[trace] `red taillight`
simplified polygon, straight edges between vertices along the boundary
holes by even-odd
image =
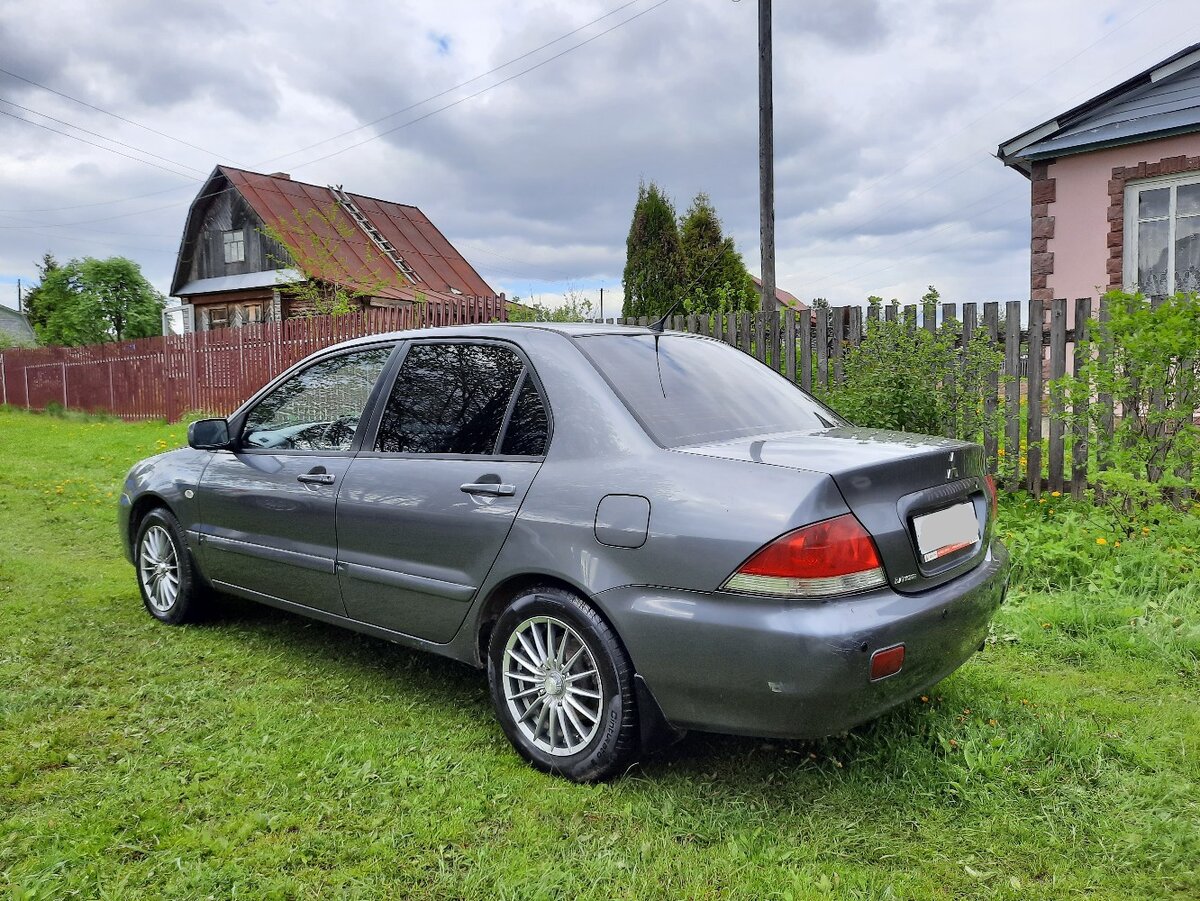
[[[990,501],[991,514],[993,519],[996,517],[998,508],[998,493],[995,478],[992,474],[986,474],[985,480]]]
[[[757,552],[725,584],[724,589],[746,593],[792,597],[824,597],[875,588],[885,584],[886,580],[874,542],[865,529],[852,514],[846,514],[783,535]]]

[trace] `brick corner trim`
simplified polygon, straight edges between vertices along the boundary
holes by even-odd
[[[1125,213],[1124,204],[1125,189],[1127,182],[1131,181],[1196,171],[1200,171],[1200,156],[1192,157],[1178,155],[1154,161],[1143,161],[1131,166],[1119,166],[1112,169],[1108,186],[1109,204],[1107,217],[1109,226],[1107,245],[1109,252],[1107,264],[1108,289],[1118,289],[1123,288],[1124,234]]]
[[[1048,250],[1048,243],[1055,233],[1055,218],[1049,214],[1049,209],[1056,199],[1056,179],[1049,177],[1048,171],[1051,160],[1033,163],[1031,173],[1031,298],[1037,300],[1051,300],[1053,292],[1048,287],[1048,276],[1054,272],[1054,253]]]

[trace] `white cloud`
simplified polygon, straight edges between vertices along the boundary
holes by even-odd
[[[531,0],[502,4],[456,0],[340,5],[251,1],[233,7],[194,2],[0,3],[2,67],[188,142],[177,143],[0,74],[0,97],[163,156],[179,177],[0,115],[0,282],[34,278],[34,264],[48,248],[61,258],[122,253],[137,260],[160,287],[167,286],[194,177],[222,161],[419,204],[498,290],[550,300],[569,288],[594,296],[606,285],[606,313],[617,302],[628,222],[639,178],[657,180],[683,208],[697,190],[708,191],[752,269],[758,271],[756,3],[724,0],[673,0],[589,44],[469,100],[464,98],[654,5],[643,0],[498,72],[374,126],[301,152],[292,152],[418,102],[561,36],[621,5],[622,0]],[[932,282],[951,300],[1016,299],[1027,293],[1028,184],[990,157],[998,143],[1200,38],[1162,22],[1192,23],[1187,0],[1161,0],[1152,11],[1113,3],[949,0],[855,0],[838,4],[776,3],[777,268],[780,284],[799,295],[854,303],[872,292],[912,301]],[[459,100],[449,109],[328,159],[319,158]]]

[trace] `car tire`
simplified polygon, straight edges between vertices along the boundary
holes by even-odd
[[[488,651],[488,676],[493,705],[504,732],[521,756],[536,768],[580,783],[604,780],[620,774],[635,762],[638,747],[637,718],[632,665],[614,632],[591,606],[569,591],[548,585],[523,592],[500,614],[490,637]]]
[[[205,605],[205,588],[199,578],[188,550],[183,531],[177,519],[168,509],[160,507],[148,512],[139,523],[134,544],[134,562],[138,586],[146,610],[159,621],[172,625],[178,625],[197,620],[203,612]]]

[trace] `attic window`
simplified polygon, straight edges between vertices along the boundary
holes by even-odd
[[[225,264],[245,261],[245,253],[244,230],[240,230],[227,231],[223,233],[224,259]]]
[[[1179,292],[1194,292],[1200,290],[1200,175],[1190,174],[1150,180],[1126,187],[1125,283],[1149,296],[1161,296]]]

